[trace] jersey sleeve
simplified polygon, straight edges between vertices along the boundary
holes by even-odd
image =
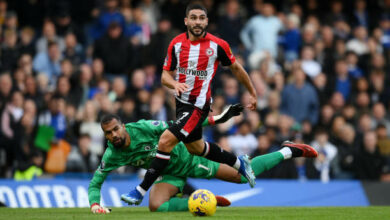
[[[174,41],[171,41],[170,45],[169,43],[167,54],[164,61],[163,70],[171,71],[175,70],[177,63],[177,59],[175,53]]]
[[[218,44],[218,46],[217,51],[218,55],[217,59],[220,61],[223,66],[229,66],[235,62],[235,58],[229,45],[226,41],[222,40],[220,40]]]
[[[101,193],[101,187],[106,178],[110,171],[111,171],[121,166],[117,164],[113,161],[116,161],[111,157],[112,153],[109,147],[107,149],[103,156],[101,163],[98,168],[95,172],[93,177],[91,181],[90,182],[88,190],[88,196],[90,204],[91,205],[95,203],[100,203]]]

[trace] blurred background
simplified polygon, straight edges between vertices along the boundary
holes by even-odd
[[[216,127],[205,128],[204,137],[237,154],[261,155],[278,150],[285,139],[310,144],[319,151],[319,157],[313,160],[298,159],[286,161],[259,176],[259,178],[297,179],[301,180],[314,179],[324,182],[335,179],[390,181],[390,120],[388,112],[390,105],[389,68],[390,50],[390,0],[369,1],[363,0],[330,1],[308,0],[241,1],[237,0],[203,0],[203,4],[208,10],[209,23],[208,32],[220,37],[229,43],[238,61],[245,67],[258,93],[258,109],[252,112],[245,110],[244,114]],[[90,177],[99,164],[106,147],[99,121],[104,113],[116,113],[127,123],[143,119],[174,120],[174,98],[171,92],[161,86],[160,77],[167,48],[171,39],[187,29],[184,24],[185,8],[189,1],[171,0],[7,0],[0,1],[0,178],[23,180],[63,176]],[[227,104],[247,103],[248,94],[227,68],[220,67],[213,83],[213,115],[219,114]],[[114,172],[119,174],[136,175],[137,171],[131,167],[124,167]]]

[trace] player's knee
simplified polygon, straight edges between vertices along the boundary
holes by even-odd
[[[188,152],[194,155],[201,155],[203,151],[204,150],[198,147],[192,146],[186,146],[188,151],[190,151]]]
[[[175,140],[173,140],[170,138],[166,136],[162,135],[160,138],[158,145],[158,148],[160,151],[169,152],[171,151],[175,143]]]
[[[163,203],[159,202],[154,202],[150,201],[149,204],[149,210],[152,212],[156,212],[161,205]]]

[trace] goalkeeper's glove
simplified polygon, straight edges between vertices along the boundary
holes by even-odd
[[[111,209],[100,206],[98,203],[95,203],[91,205],[91,209],[92,213],[97,214],[106,214],[111,212]]]
[[[242,105],[238,103],[239,104],[229,105],[220,115],[214,116],[209,117],[210,124],[218,124],[223,123],[227,121],[231,118],[235,116],[238,116],[243,111],[243,107]]]

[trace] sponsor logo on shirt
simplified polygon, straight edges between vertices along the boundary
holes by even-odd
[[[160,121],[152,121],[152,125],[157,126],[161,125],[160,124]]]
[[[191,76],[197,76],[200,78],[198,79],[204,80],[206,79],[208,74],[207,70],[200,70],[188,69],[180,67],[178,67],[177,70],[179,73]]]

